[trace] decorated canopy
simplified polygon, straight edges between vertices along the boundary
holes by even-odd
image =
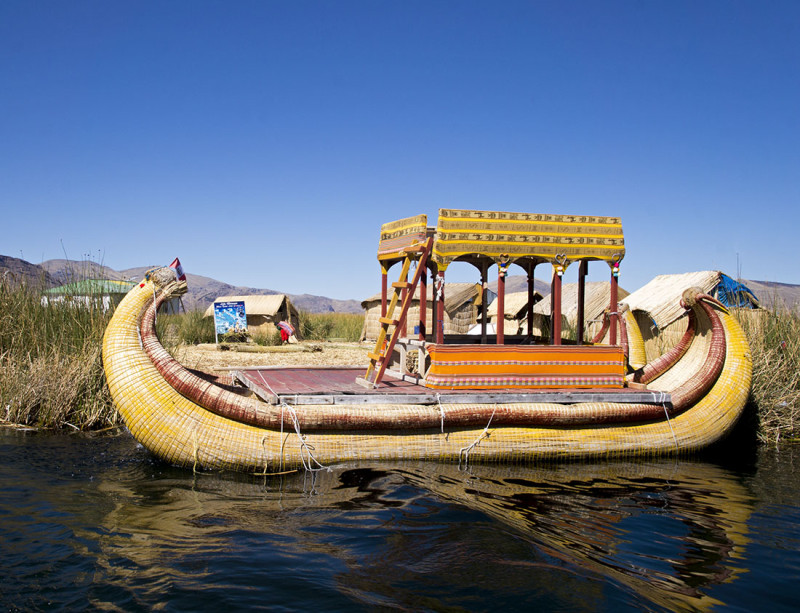
[[[518,263],[550,263],[565,268],[572,262],[586,259],[605,261],[611,265],[618,263],[625,255],[624,238],[620,219],[616,217],[582,216],[446,209],[440,209],[432,256],[432,260],[442,272],[455,260],[466,261],[478,265],[484,262],[499,264]],[[419,215],[385,224],[381,227],[378,259],[385,263],[391,263],[403,257],[403,250],[423,241],[431,230],[427,228],[427,216]]]
[[[403,250],[424,241],[427,235],[427,216],[423,214],[387,223],[381,226],[380,238],[378,250],[378,260],[383,261],[395,261],[404,257]]]
[[[547,262],[565,267],[571,262],[585,259],[606,261],[610,264],[617,263],[624,257],[624,240],[620,218],[613,217],[583,216],[440,209],[433,258],[442,271],[454,260],[476,261],[484,257],[498,264],[528,260],[534,263]]]

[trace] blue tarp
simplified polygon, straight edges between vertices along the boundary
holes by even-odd
[[[758,305],[758,299],[751,290],[741,283],[731,278],[724,274],[721,274],[719,283],[716,289],[716,297],[721,303],[727,307],[733,307],[756,308]]]

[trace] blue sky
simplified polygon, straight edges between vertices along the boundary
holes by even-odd
[[[116,269],[181,261],[186,271],[241,285],[359,300],[380,290],[379,269],[375,255],[380,223],[425,212],[434,225],[439,207],[621,216],[627,239],[620,284],[632,291],[657,274],[716,268],[753,279],[800,283],[795,247],[800,212],[800,3],[793,1],[472,2],[468,1],[212,2],[204,1],[114,2],[4,0],[0,5],[0,253],[38,262],[53,258],[94,258]],[[478,279],[467,264],[447,269],[452,280]],[[592,278],[608,278],[607,265],[590,266]],[[550,279],[542,266],[536,276]]]

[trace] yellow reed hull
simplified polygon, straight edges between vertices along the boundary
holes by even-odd
[[[154,295],[153,280],[147,280],[132,290],[118,306],[105,334],[103,345],[104,368],[112,398],[132,435],[155,455],[168,463],[189,467],[273,472],[310,463],[310,455],[322,465],[361,460],[421,459],[451,462],[539,462],[582,458],[651,456],[693,452],[717,441],[731,429],[741,414],[749,392],[752,369],[748,345],[739,324],[727,312],[719,312],[726,333],[727,353],[723,370],[710,392],[695,405],[672,419],[653,423],[576,427],[493,427],[446,431],[430,430],[303,432],[298,436],[287,413],[285,431],[258,428],[218,416],[180,395],[164,380],[141,347],[138,330],[139,316]],[[368,410],[362,405],[351,408],[356,415]]]

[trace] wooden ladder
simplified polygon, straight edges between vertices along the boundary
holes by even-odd
[[[384,317],[379,318],[380,328],[376,342],[375,350],[367,355],[370,361],[364,377],[357,377],[356,382],[364,387],[371,388],[376,388],[382,379],[396,343],[405,328],[408,311],[413,301],[413,297],[422,275],[426,269],[427,262],[432,246],[433,238],[429,237],[426,241],[403,249],[405,255],[399,281],[392,283],[393,292]],[[420,257],[412,281],[408,283],[407,278],[411,264],[416,256]],[[397,318],[392,317],[403,290],[407,291],[400,307],[400,312]],[[387,342],[385,343],[389,327],[394,327]],[[369,379],[374,373],[374,379]]]

